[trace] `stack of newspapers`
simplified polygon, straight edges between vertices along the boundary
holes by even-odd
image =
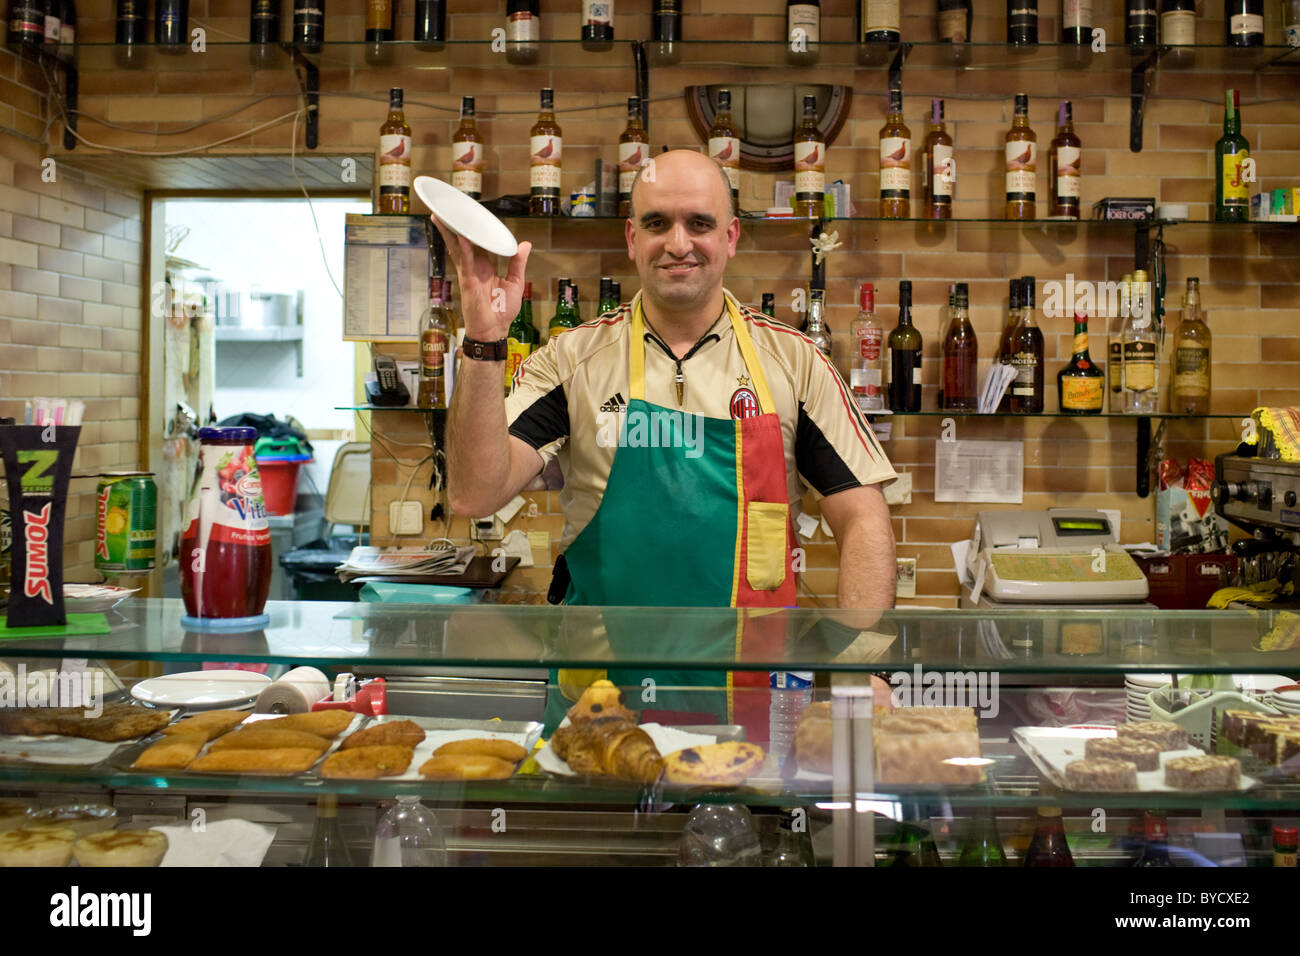
[[[435,575],[459,575],[465,571],[476,552],[473,547],[445,547],[431,550],[421,549],[381,549],[377,547],[364,546],[354,548],[346,561],[335,569],[341,582],[346,583],[356,578],[366,576],[419,577]]]

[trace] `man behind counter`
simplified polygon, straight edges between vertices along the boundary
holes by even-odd
[[[558,458],[565,479],[561,498],[566,523],[556,573],[568,604],[787,607],[796,605],[794,554],[797,544],[790,516],[807,487],[815,491],[839,548],[838,606],[881,609],[894,606],[896,548],[881,485],[896,475],[837,372],[805,336],[739,303],[722,287],[726,262],[735,255],[740,230],[725,172],[712,159],[690,150],[658,154],[637,178],[625,230],[628,252],[641,280],[641,293],[618,309],[551,339],[522,364],[510,396],[503,399],[501,362],[472,359],[473,343],[502,341],[521,301],[531,244],[523,242],[502,280],[490,255],[437,223],[458,273],[466,346],[451,405],[448,438],[448,490],[451,505],[458,514],[490,515],[526,487],[552,458]]]

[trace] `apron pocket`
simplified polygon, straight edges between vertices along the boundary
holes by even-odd
[[[774,590],[784,583],[787,569],[786,558],[787,529],[789,504],[784,502],[751,502],[747,505],[746,528],[746,576],[749,586],[756,590]]]

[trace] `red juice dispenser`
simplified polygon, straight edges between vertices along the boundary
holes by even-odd
[[[180,583],[186,611],[181,624],[190,629],[250,630],[269,623],[269,616],[263,613],[269,590],[272,567],[270,535],[260,477],[254,453],[257,431],[250,427],[206,427],[199,430],[200,454],[187,505],[187,525],[181,540]]]

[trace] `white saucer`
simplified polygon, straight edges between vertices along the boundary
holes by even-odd
[[[266,675],[240,670],[206,670],[167,675],[141,681],[132,687],[131,694],[137,699],[151,704],[197,708],[207,708],[244,703],[257,696],[271,681]]]
[[[519,245],[510,230],[493,214],[481,204],[446,182],[427,176],[415,177],[413,186],[418,196],[442,223],[474,244],[496,255],[514,257]]]

